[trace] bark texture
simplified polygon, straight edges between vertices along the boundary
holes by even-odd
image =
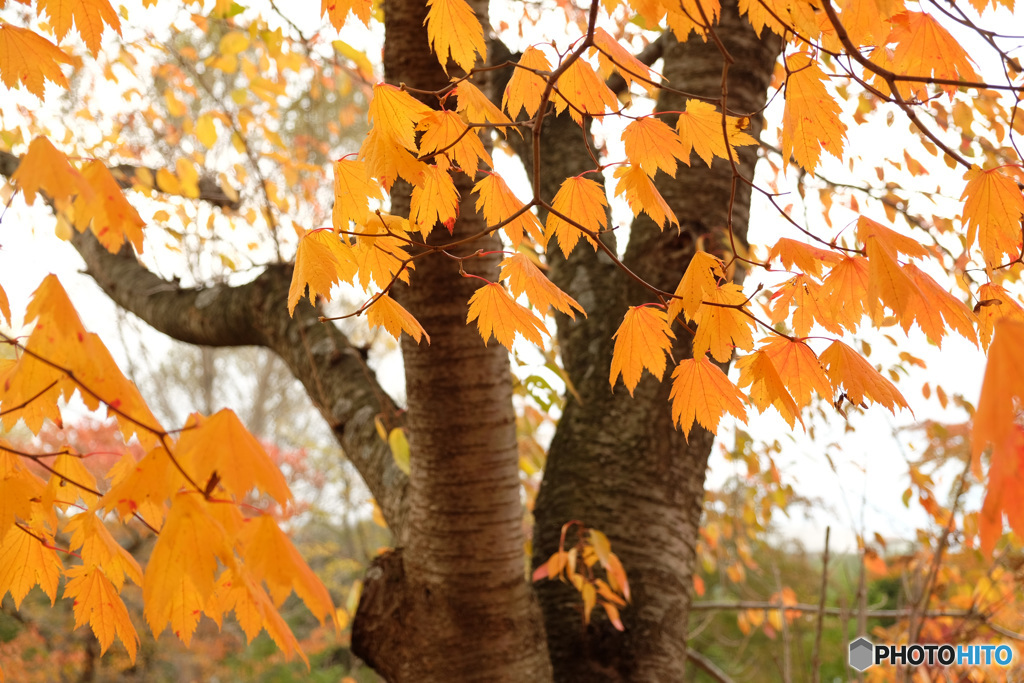
[[[495,342],[483,345],[474,325],[466,325],[469,298],[487,281],[497,282],[501,243],[492,235],[419,260],[409,286],[395,292],[432,338],[428,347],[403,336],[411,459],[408,517],[409,535],[404,548],[376,566],[370,593],[356,616],[363,637],[353,639],[354,650],[394,681],[543,681],[551,675],[539,606],[525,576],[524,541],[510,363],[507,350]],[[442,88],[448,80],[429,51],[424,26],[426,6],[418,0],[386,0],[385,77],[392,84],[404,83],[420,91]],[[480,233],[486,225],[474,209],[469,180],[461,176],[457,186],[463,199],[452,237],[437,225],[429,241],[442,243]],[[398,183],[392,191],[392,213],[408,215],[410,187]],[[478,0],[470,3],[486,26],[487,2]],[[401,615],[401,634],[395,616]],[[470,256],[479,250],[489,254]]]
[[[628,573],[634,601],[622,614],[627,631],[619,633],[600,615],[590,627],[581,629],[578,592],[554,581],[538,585],[556,681],[680,681],[684,671],[690,591],[703,498],[706,463],[714,437],[695,427],[687,443],[671,421],[669,397],[671,382],[644,378],[631,398],[621,383],[612,391],[607,384],[614,334],[628,306],[653,301],[653,295],[625,276],[604,257],[581,246],[568,262],[553,257],[552,279],[582,303],[591,315],[575,322],[559,317],[559,340],[567,372],[582,400],[569,399],[551,446],[535,513],[535,566],[557,549],[561,525],[572,519],[605,531]],[[674,180],[661,176],[659,189],[680,220],[681,231],[661,231],[644,217],[634,223],[624,262],[633,271],[658,288],[672,292],[689,263],[698,238],[705,237],[711,249],[728,242],[725,236],[733,179],[732,166],[718,159],[709,171],[694,154],[691,167],[682,166]],[[735,111],[757,114],[764,104],[771,71],[780,46],[777,40],[759,40],[746,22],[738,17],[734,3],[724,3],[722,20],[715,30],[737,62],[730,69],[728,106]],[[664,73],[673,88],[710,97],[721,97],[723,58],[712,41],[691,40],[681,45],[669,36],[664,47]],[[562,178],[593,166],[580,147],[580,128],[560,118],[542,133],[545,194],[550,197]],[[735,239],[745,241],[751,189],[741,182],[732,206]],[[742,175],[752,179],[757,149],[745,147],[737,164]],[[680,332],[672,357],[677,361],[691,356],[691,338]],[[683,98],[666,93],[658,100],[658,110],[680,110]],[[750,132],[756,139],[762,123],[755,114]]]

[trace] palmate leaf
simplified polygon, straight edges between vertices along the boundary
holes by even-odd
[[[675,336],[669,327],[665,312],[650,306],[629,307],[622,322],[614,336],[615,341],[609,381],[613,388],[620,373],[631,396],[645,368],[660,380],[666,367],[666,356],[671,350],[671,341]]]
[[[42,100],[44,96],[45,80],[64,88],[68,88],[68,82],[61,69],[60,64],[71,64],[72,60],[58,47],[33,31],[16,27],[0,20],[0,81],[9,88],[15,88],[21,85]]]
[[[493,336],[498,342],[510,350],[517,333],[530,342],[540,345],[543,341],[541,333],[547,333],[544,323],[526,308],[517,303],[499,283],[489,283],[477,289],[470,299],[467,320],[467,324],[475,319],[481,336],[485,343]]]
[[[477,56],[484,59],[487,50],[482,27],[469,5],[463,0],[427,0],[428,11],[426,21],[428,37],[433,50],[446,74],[449,57],[461,68],[468,73],[473,67]]]
[[[743,396],[721,369],[702,354],[699,358],[692,358],[681,361],[673,373],[673,382],[670,397],[672,401],[672,416],[688,439],[694,422],[712,433],[716,432],[721,419],[727,412],[742,420],[746,418],[746,411]]]

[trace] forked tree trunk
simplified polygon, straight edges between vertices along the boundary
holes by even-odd
[[[417,262],[410,285],[398,291],[402,302],[432,337],[429,345],[403,338],[411,461],[405,548],[381,564],[381,580],[369,582],[367,597],[360,606],[358,631],[353,634],[353,647],[390,679],[405,681],[550,681],[551,672],[539,606],[526,574],[511,371],[507,349],[495,342],[484,345],[474,326],[466,324],[469,298],[484,282],[477,278],[460,276],[460,262],[446,255],[432,254]],[[424,23],[426,8],[422,0],[386,0],[385,77],[390,82],[428,91],[443,87],[448,81],[428,47]],[[458,258],[481,250],[494,253],[463,260],[464,271],[496,282],[502,244],[494,235],[466,244],[449,254]],[[474,209],[470,181],[460,177],[461,211],[451,238],[439,227],[430,238],[442,242],[479,233],[486,225]],[[392,212],[408,216],[409,186],[401,182],[392,190]],[[486,26],[487,1],[470,2]]]
[[[535,566],[557,549],[562,524],[575,519],[605,532],[628,573],[634,602],[622,612],[626,632],[618,633],[597,609],[592,625],[582,628],[579,593],[564,584],[549,581],[538,586],[557,681],[680,681],[685,666],[688,616],[707,460],[714,438],[696,427],[687,442],[672,423],[669,400],[671,363],[663,383],[645,377],[631,397],[621,383],[611,392],[608,381],[613,335],[629,305],[651,302],[652,295],[628,279],[604,258],[580,246],[567,262],[555,258],[552,279],[578,299],[591,314],[584,320],[559,319],[559,340],[567,373],[582,400],[570,396],[550,449],[535,512]],[[694,154],[691,168],[681,167],[674,181],[661,174],[658,186],[679,219],[682,229],[661,231],[644,217],[634,223],[624,263],[659,289],[672,291],[685,271],[700,236],[710,251],[722,244],[730,203],[732,167],[718,159],[710,170]],[[737,62],[730,69],[728,105],[734,112],[759,113],[764,104],[771,72],[781,44],[777,39],[758,40],[747,22],[739,18],[734,3],[726,3],[716,32]],[[664,74],[673,88],[714,98],[721,96],[722,57],[713,42],[694,38],[682,45],[670,39],[664,51]],[[593,167],[584,150],[574,152],[567,145],[582,146],[579,128],[561,118],[542,134],[545,175],[553,182]],[[740,182],[732,207],[735,238],[745,244],[751,188]],[[691,339],[678,325],[673,357],[676,362],[691,356]],[[740,152],[739,170],[752,179],[757,149],[748,147]],[[656,105],[660,111],[680,111],[684,105],[681,97],[665,93]],[[757,138],[763,125],[759,115],[753,116],[749,133]]]

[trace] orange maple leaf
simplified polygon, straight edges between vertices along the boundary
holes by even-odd
[[[687,441],[694,421],[712,433],[716,432],[720,420],[724,414],[729,413],[741,420],[747,419],[743,396],[721,369],[702,354],[699,358],[686,359],[680,362],[673,373],[673,382],[670,397],[672,401],[672,414],[675,421],[682,429]]]
[[[482,211],[486,222],[490,226],[509,221],[502,228],[514,248],[522,242],[524,233],[528,234],[536,243],[544,245],[543,225],[531,210],[522,211],[524,205],[515,195],[501,176],[495,173],[485,173],[483,177],[472,189],[479,195],[476,204],[477,211]],[[509,219],[518,213],[517,218]]]
[[[683,147],[683,162],[690,165],[691,148],[709,167],[716,155],[724,159],[735,158],[735,147],[758,144],[755,139],[742,131],[740,117],[728,116],[726,122],[728,133],[728,144],[723,133],[721,112],[713,105],[697,100],[687,100],[685,111],[679,115],[676,126],[679,137]]]
[[[727,283],[704,293],[703,302],[692,318],[698,327],[693,340],[693,353],[697,356],[701,356],[710,351],[711,356],[720,362],[726,362],[731,358],[734,348],[749,350],[753,345],[753,336],[754,320],[741,309],[747,298],[743,294],[741,286],[735,283]]]
[[[124,645],[129,655],[130,661],[134,664],[140,641],[129,614],[116,588],[107,577],[102,569],[94,565],[72,567],[65,572],[68,579],[64,588],[64,597],[73,599],[73,607],[76,628],[88,623],[101,646],[101,655],[106,652],[116,636]]]
[[[425,154],[437,153],[440,157],[454,160],[461,170],[471,177],[475,176],[481,159],[491,168],[493,163],[478,134],[474,131],[469,129],[458,113],[447,110],[438,110],[424,117],[416,128],[425,131],[420,141],[420,153]]]
[[[476,319],[479,333],[486,344],[492,336],[510,351],[517,332],[527,340],[539,345],[543,342],[541,332],[547,333],[544,323],[526,308],[516,302],[499,283],[489,283],[476,290],[469,300],[467,323]]]
[[[855,404],[861,404],[866,398],[883,405],[895,414],[896,405],[909,409],[909,405],[893,384],[886,379],[859,354],[843,342],[836,340],[820,356],[820,361],[826,370],[833,386],[837,389],[842,386],[849,400]]]
[[[71,165],[64,154],[56,149],[45,136],[38,136],[30,143],[28,151],[21,160],[17,169],[12,176],[12,181],[24,195],[27,204],[33,205],[37,192],[43,191],[50,200],[54,200],[60,203],[82,193],[91,194],[91,188],[80,172]]]
[[[889,20],[893,27],[886,43],[896,43],[893,57],[894,71],[902,74],[956,80],[976,81],[981,80],[970,64],[970,58],[959,42],[931,16],[921,12],[906,11],[895,15]],[[914,83],[910,85],[920,100],[927,98],[927,88],[925,84]],[[941,86],[951,98],[957,87],[950,85]]]
[[[381,293],[373,301],[366,311],[368,323],[373,328],[383,326],[394,338],[399,339],[403,331],[410,335],[418,344],[424,336],[429,344],[430,338],[418,321],[407,310],[385,293]]]
[[[799,410],[809,405],[815,392],[824,399],[830,399],[834,394],[833,387],[817,357],[804,341],[793,341],[780,337],[774,337],[759,349],[771,359],[787,390],[792,396]]]
[[[72,59],[58,47],[33,31],[16,27],[0,20],[0,79],[8,88],[15,89],[20,83],[40,99],[44,98],[45,81],[50,81],[63,88],[68,88],[68,82],[60,68],[60,64],[72,64]]]
[[[721,260],[706,252],[698,250],[693,256],[674,293],[676,298],[672,299],[667,308],[668,319],[673,322],[680,312],[684,313],[687,319],[692,320],[704,299],[705,293],[716,290],[720,280],[724,280],[725,276]]]
[[[0,531],[0,597],[1,601],[9,591],[17,609],[31,588],[37,584],[51,600],[51,606],[55,603],[59,581],[63,571],[63,565],[55,550],[56,546],[53,536],[44,529],[41,524],[30,524],[30,529],[12,526],[4,533]]]
[[[847,256],[835,265],[823,282],[818,296],[824,301],[842,301],[844,305],[826,307],[825,312],[831,312],[833,321],[850,331],[856,331],[865,313],[865,304],[868,300],[869,274],[868,259],[858,256]]]
[[[666,355],[671,353],[672,341],[675,337],[670,328],[664,311],[650,306],[635,306],[628,309],[623,320],[614,336],[615,342],[609,380],[612,388],[621,373],[624,382],[631,395],[639,381],[644,368],[648,369],[656,378],[661,379],[666,367]]]
[[[340,30],[344,25],[350,11],[367,26],[369,26],[372,13],[372,0],[321,0],[321,16],[327,15],[331,24],[335,29]]]
[[[418,150],[415,139],[415,127],[426,116],[431,113],[431,109],[397,87],[386,83],[379,83],[373,87],[373,97],[370,103],[368,117],[376,130],[386,138],[414,152]]]
[[[371,180],[365,161],[342,159],[333,163],[334,177],[334,193],[335,201],[332,213],[334,231],[350,231],[350,220],[362,226],[369,220],[370,214],[368,206],[368,199],[382,199],[379,185]]]
[[[505,134],[505,125],[511,125],[511,121],[482,91],[469,81],[465,79],[453,91],[457,98],[457,112],[465,117],[472,123],[491,123],[499,126],[498,130]]]
[[[749,392],[750,400],[760,412],[764,412],[769,406],[774,406],[791,428],[795,427],[796,420],[800,420],[799,409],[786,387],[770,355],[760,350],[737,360],[736,367],[741,371],[738,387],[750,387]]]
[[[49,16],[54,33],[59,41],[63,40],[74,24],[87,47],[94,57],[98,55],[101,39],[105,26],[110,26],[120,35],[121,31],[119,18],[117,13],[107,0],[37,0],[37,13],[46,12]]]
[[[607,202],[603,187],[594,181],[580,176],[566,178],[555,196],[552,205],[555,211],[594,233],[598,233],[607,223]],[[596,249],[597,245],[590,236],[583,233],[576,227],[552,212],[547,218],[545,235],[549,239],[554,236],[564,254],[567,258],[583,234]]]
[[[786,96],[783,120],[783,138],[782,143],[784,166],[788,166],[790,155],[808,172],[813,172],[817,166],[823,149],[837,158],[842,158],[846,128],[840,117],[841,109],[825,87],[826,76],[814,60],[804,52],[787,57],[788,78],[786,82]]]
[[[201,487],[214,477],[219,478],[220,486],[241,501],[252,489],[267,493],[283,506],[293,499],[283,474],[261,445],[230,409],[223,409],[208,418],[195,413],[191,415],[174,451],[178,461]]]
[[[117,253],[126,240],[131,244],[137,253],[143,253],[143,228],[145,224],[134,207],[128,202],[116,181],[102,162],[94,160],[85,165],[81,175],[94,191],[88,194],[79,194],[74,203],[75,227],[81,233],[87,226],[106,249],[112,253]]]
[[[507,281],[513,296],[518,297],[525,294],[530,303],[543,315],[552,307],[575,320],[575,310],[585,313],[581,305],[548,279],[526,254],[519,252],[502,260],[500,278]]]
[[[962,220],[967,227],[967,245],[969,249],[978,240],[986,264],[991,267],[999,266],[1005,254],[1015,259],[1021,252],[1021,221],[1024,214],[1024,194],[1013,179],[1001,167],[985,171],[974,165],[963,177],[968,181],[961,197],[964,203]]]
[[[823,266],[833,267],[843,258],[836,252],[820,248],[788,238],[781,238],[773,246],[766,261],[770,262],[776,259],[780,260],[784,268],[791,269],[795,266],[804,273],[816,278],[821,278]]]
[[[617,180],[615,196],[625,194],[627,202],[635,218],[643,210],[661,229],[668,223],[678,226],[678,219],[646,172],[637,166],[627,165],[618,167],[614,172],[614,176]]]
[[[649,67],[639,60],[617,40],[610,35],[602,28],[598,27],[594,33],[594,44],[599,50],[598,59],[600,75],[606,80],[616,70],[630,88],[634,82],[638,82],[652,95],[657,88],[652,81],[652,73]]]
[[[342,243],[337,235],[326,229],[316,229],[308,232],[300,239],[295,259],[295,264],[288,295],[288,304],[289,314],[293,315],[295,306],[306,291],[308,284],[310,304],[315,304],[316,295],[322,296],[329,302],[331,298],[331,289],[334,285],[343,281],[351,281],[355,275],[354,256],[350,253],[351,249]]]

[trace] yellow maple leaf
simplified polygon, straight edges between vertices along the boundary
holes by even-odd
[[[51,606],[55,603],[59,581],[63,571],[63,565],[54,548],[57,547],[53,538],[40,524],[34,524],[30,530],[15,526],[10,527],[5,533],[0,533],[0,601],[9,591],[17,609],[31,588],[37,584],[51,600]]]
[[[47,489],[43,497],[44,507],[55,506],[63,512],[75,505],[80,497],[86,508],[91,507],[100,497],[96,494],[97,483],[92,473],[85,467],[81,456],[68,447],[55,458],[51,466],[51,476],[47,484]]]
[[[91,194],[91,188],[80,172],[71,165],[64,154],[56,149],[45,136],[38,136],[30,143],[28,151],[23,157],[12,177],[12,181],[24,195],[26,203],[32,205],[38,192],[42,191],[49,199],[61,202],[81,193]]]
[[[414,152],[418,149],[415,140],[415,126],[427,115],[431,113],[431,109],[399,88],[386,83],[380,83],[374,86],[368,114],[369,121],[382,136]]]
[[[819,358],[829,377],[833,386],[837,389],[841,386],[851,402],[858,405],[869,399],[886,407],[894,414],[896,406],[909,409],[909,405],[899,391],[858,353],[843,342],[836,340],[821,354]]]
[[[661,379],[666,367],[666,355],[671,353],[672,339],[676,338],[671,330],[664,311],[650,306],[635,306],[628,309],[623,320],[614,336],[615,342],[609,380],[612,388],[621,373],[624,384],[632,395],[645,367],[657,378]]]
[[[623,130],[621,137],[624,144],[626,154],[634,166],[642,168],[649,176],[654,177],[659,168],[672,177],[675,176],[677,166],[676,159],[689,163],[689,149],[685,149],[677,134],[666,124],[654,116],[635,119]]]
[[[556,112],[560,115],[567,107],[573,120],[581,125],[583,115],[599,115],[604,113],[606,109],[615,109],[618,104],[616,97],[601,78],[596,74],[590,64],[581,57],[572,62],[568,68],[561,74],[557,82],[554,100]]]
[[[978,240],[986,264],[991,267],[999,266],[1005,254],[1015,259],[1021,251],[1021,221],[1024,214],[1024,195],[1014,180],[1001,167],[985,171],[974,165],[963,177],[968,181],[961,197],[964,203],[962,220],[967,227],[967,246],[971,247]]]
[[[383,326],[394,338],[399,339],[403,331],[410,335],[418,344],[424,336],[429,344],[430,338],[418,321],[407,310],[385,293],[381,293],[373,301],[366,311],[368,323],[373,328]]]
[[[0,20],[0,79],[8,88],[15,89],[20,83],[40,99],[44,98],[45,81],[50,81],[63,88],[68,88],[68,82],[60,68],[60,64],[71,64],[73,60],[58,47],[33,31],[16,27]]]
[[[454,161],[470,178],[475,176],[481,159],[491,168],[493,163],[478,134],[473,130],[469,129],[458,113],[448,110],[438,110],[424,117],[416,128],[425,131],[420,141],[420,154],[433,154],[442,155]]]
[[[1006,318],[996,323],[994,338],[990,347],[979,400],[972,427],[972,456],[976,474],[980,474],[980,456],[990,442],[998,449],[1005,443],[1015,426],[1016,404],[1024,398],[1024,354],[1020,353],[1024,345],[1024,321]]]
[[[733,283],[727,283],[704,293],[703,303],[697,310],[693,319],[697,326],[697,330],[693,340],[693,354],[701,357],[708,351],[715,360],[726,362],[731,358],[734,348],[748,350],[752,348],[753,342],[752,334],[755,322],[739,308],[746,300],[740,285]]]
[[[221,524],[207,512],[205,503],[198,492],[182,492],[175,495],[165,523],[156,541],[146,567],[143,584],[144,615],[154,635],[159,636],[169,622],[173,632],[188,647],[200,616],[214,588],[218,561],[230,567],[235,564],[231,545]]]
[[[368,199],[382,199],[379,186],[370,177],[365,162],[351,159],[341,159],[333,163],[334,177],[334,191],[335,201],[332,218],[335,231],[346,231],[350,229],[349,221],[353,221],[357,224],[365,224],[369,219]]]
[[[340,30],[344,25],[350,11],[367,26],[369,26],[372,13],[372,0],[321,0],[321,16],[327,15],[331,24],[335,29]]]
[[[469,301],[467,324],[476,319],[479,333],[486,344],[492,335],[497,341],[511,351],[512,344],[517,332],[526,340],[539,345],[543,342],[541,332],[547,333],[544,323],[526,308],[516,302],[499,283],[488,283],[475,291]]]
[[[735,147],[757,144],[756,140],[741,129],[742,121],[739,117],[728,116],[726,120],[726,128],[728,132],[728,148],[726,142],[726,137],[723,131],[722,114],[713,104],[691,99],[686,102],[686,109],[679,117],[676,124],[677,132],[683,148],[681,159],[689,166],[692,149],[709,167],[715,156],[727,159],[736,155]]]
[[[477,54],[482,59],[486,57],[486,45],[482,27],[471,7],[463,0],[427,0],[428,11],[426,21],[428,37],[432,48],[446,74],[449,58],[468,73],[474,66]]]
[[[525,110],[526,116],[533,117],[539,108],[542,95],[546,85],[546,79],[536,72],[546,73],[551,71],[551,65],[547,58],[541,50],[531,46],[524,51],[504,91],[502,105],[512,118],[516,118],[521,110]]]
[[[474,186],[473,191],[477,193],[476,210],[481,211],[488,226],[493,226],[506,221],[502,228],[514,248],[522,242],[524,233],[528,234],[537,243],[544,245],[543,227],[534,213],[529,210],[523,211],[524,204],[517,198],[501,176],[495,173],[485,173],[483,178]],[[518,213],[515,218],[510,218]]]
[[[944,79],[974,81],[981,80],[970,64],[970,59],[964,48],[942,25],[927,13],[906,11],[895,15],[889,20],[893,28],[886,42],[896,43],[893,58],[896,73],[922,77],[932,77]],[[914,83],[910,86],[921,100],[927,97],[927,84]],[[952,97],[957,88],[951,85],[943,85],[943,89]]]
[[[614,176],[617,180],[615,196],[625,194],[627,202],[635,218],[643,210],[659,227],[664,228],[665,224],[670,223],[678,226],[678,220],[674,213],[662,196],[647,173],[637,166],[628,165],[619,167],[614,171]]]
[[[343,281],[351,281],[355,275],[354,256],[332,231],[324,229],[318,229],[307,232],[299,241],[288,297],[289,314],[293,315],[295,306],[306,291],[308,284],[310,303],[315,305],[315,296],[320,295],[330,302],[332,286]]]
[[[698,249],[693,256],[674,293],[676,297],[668,304],[667,313],[669,321],[674,321],[680,312],[684,312],[687,319],[692,320],[704,299],[706,293],[717,289],[719,280],[724,280],[725,276],[721,259]]]
[[[109,648],[115,637],[119,638],[127,650],[130,660],[134,664],[140,640],[131,620],[129,613],[116,589],[100,567],[93,565],[73,567],[67,570],[66,575],[68,579],[64,588],[64,596],[73,600],[73,607],[76,628],[88,623],[101,646],[101,656]]]
[[[498,130],[505,134],[504,125],[513,123],[481,90],[467,80],[460,83],[453,91],[457,98],[457,112],[465,117],[471,123],[491,123],[499,126]]]
[[[754,406],[762,413],[770,406],[774,406],[791,428],[795,427],[795,421],[800,420],[799,409],[781,377],[770,356],[760,350],[737,360],[736,366],[740,371],[740,378],[738,384],[740,388],[749,387],[749,397]]]
[[[704,428],[713,433],[717,431],[718,424],[724,414],[729,413],[741,420],[746,419],[746,410],[742,395],[737,388],[717,365],[711,363],[705,355],[701,354],[699,358],[685,359],[679,363],[673,373],[673,382],[670,395],[672,402],[672,417],[682,430],[687,440],[695,421]]]
[[[607,202],[603,187],[594,181],[580,176],[566,178],[555,195],[552,205],[555,211],[594,233],[598,233],[607,224]],[[596,244],[590,235],[586,235],[578,228],[552,212],[547,218],[545,234],[548,239],[555,237],[563,253],[567,258],[582,234],[589,240],[596,249]]]
[[[37,12],[46,12],[58,41],[63,40],[74,24],[87,47],[94,56],[98,55],[101,39],[105,26],[110,26],[120,35],[121,31],[119,18],[117,13],[107,0],[37,0]]]
[[[550,281],[525,253],[519,252],[504,259],[501,264],[500,278],[508,280],[509,289],[515,297],[525,294],[530,303],[543,314],[551,307],[575,319],[574,309],[586,314],[580,304]]]
[[[459,195],[449,172],[435,165],[428,165],[424,170],[419,182],[414,186],[411,197],[410,222],[426,238],[439,221],[452,234],[459,209]]]
[[[842,157],[846,127],[840,117],[840,107],[826,89],[825,84],[827,78],[814,59],[804,52],[787,57],[788,73],[783,121],[783,138],[782,142],[784,165],[788,166],[791,155],[801,167],[812,173],[818,165],[822,149],[838,158]]]
[[[261,445],[230,409],[223,409],[208,418],[195,413],[190,417],[174,451],[179,462],[196,482],[202,486],[216,476],[225,490],[240,500],[254,489],[268,494],[283,506],[293,499],[283,474]]]

